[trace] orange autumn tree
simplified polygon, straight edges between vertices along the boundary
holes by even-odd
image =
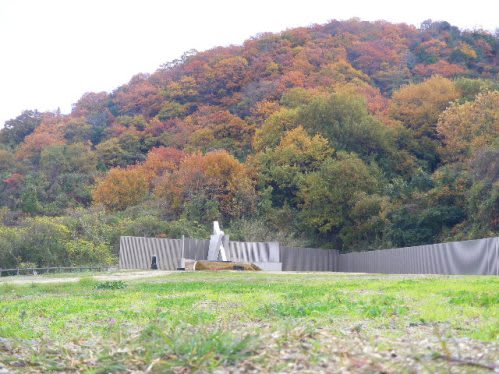
[[[457,75],[461,75],[466,73],[466,71],[461,65],[451,64],[446,61],[441,60],[436,63],[427,65],[419,64],[414,67],[414,72],[419,75],[424,77],[428,77],[434,75],[438,75],[449,78]]]
[[[31,162],[35,164],[39,163],[41,151],[50,145],[59,145],[64,144],[63,131],[65,124],[63,123],[43,123],[37,127],[33,133],[25,137],[24,141],[19,146],[16,153],[17,159]]]
[[[177,214],[184,214],[190,218],[203,222],[208,222],[214,219],[227,219],[238,218],[247,213],[254,212],[256,198],[254,184],[245,165],[225,151],[216,151],[203,155],[199,153],[188,156],[182,161],[178,170],[170,174],[166,173],[158,184],[156,190],[156,195],[164,200],[173,212]]]
[[[130,206],[136,205],[144,200],[147,196],[149,192],[149,182],[143,168],[134,166],[126,168],[112,168],[107,175],[97,183],[96,187],[93,192],[93,199],[95,204],[103,205],[108,209],[114,211],[123,210]]]
[[[152,149],[148,154],[147,158],[144,163],[124,168],[112,168],[104,178],[99,181],[93,193],[93,198],[95,203],[104,205],[108,210],[123,210],[130,206],[136,205],[144,200],[149,193],[156,179],[160,178],[164,173],[171,173],[177,170],[181,162],[187,154],[184,151],[169,147],[158,147]]]
[[[186,157],[186,153],[182,150],[170,147],[155,147],[148,153],[147,158],[143,164],[138,167],[142,168],[148,176],[148,178],[152,179],[160,176],[166,172],[172,172],[178,168],[182,160]]]
[[[114,104],[120,109],[121,114],[126,114],[130,115],[137,114],[142,114],[148,117],[152,117],[160,112],[164,99],[163,95],[160,88],[150,82],[148,74],[138,74],[132,78],[128,85],[125,85],[116,90],[113,99]]]

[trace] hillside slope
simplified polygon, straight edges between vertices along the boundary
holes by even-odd
[[[446,22],[425,21],[419,29],[403,24],[351,20],[257,35],[239,46],[222,47],[203,52],[188,51],[178,60],[167,63],[152,74],[139,74],[111,93],[87,93],[74,105],[71,115],[28,111],[7,122],[0,132],[0,219],[0,262],[12,265],[23,263],[86,263],[108,261],[120,234],[206,236],[209,222],[218,218],[235,238],[261,240],[276,239],[289,244],[318,245],[346,250],[411,245],[440,241],[498,235],[498,171],[499,95],[497,77],[497,36],[483,31],[462,31]],[[47,245],[49,236],[57,238]]]

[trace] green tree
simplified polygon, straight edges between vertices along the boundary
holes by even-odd
[[[96,151],[100,167],[106,168],[117,167],[125,167],[145,160],[145,155],[149,148],[144,144],[143,139],[136,135],[126,134],[121,135],[121,136],[104,141],[96,146]]]
[[[348,243],[344,243],[341,237],[346,238],[352,235],[345,231],[356,222],[357,226],[368,220],[374,215],[379,214],[380,208],[369,207],[374,201],[368,202],[369,196],[375,194],[380,186],[375,172],[356,155],[352,153],[338,152],[336,159],[329,158],[322,165],[319,170],[307,174],[301,183],[298,195],[301,200],[300,209],[300,216],[303,223],[309,231],[330,241],[338,248],[344,248]],[[358,205],[360,200],[364,201],[364,208]],[[357,212],[363,212],[367,214],[364,218]],[[382,204],[377,202],[378,207]]]
[[[0,143],[7,145],[12,148],[14,148],[22,142],[26,136],[32,133],[35,129],[41,122],[41,113],[35,110],[35,111],[28,110],[23,112],[23,113],[14,119],[6,121],[0,133]]]
[[[81,240],[72,240],[67,242],[66,245],[67,254],[69,263],[73,266],[84,265],[110,265],[116,262],[116,258],[111,254],[110,247],[104,244],[96,244],[92,242],[79,239]]]
[[[55,203],[62,208],[71,207],[79,205],[89,205],[91,201],[91,191],[95,176],[97,172],[97,158],[90,148],[80,143],[68,145],[56,145],[47,147],[42,151],[40,161],[40,170],[41,174],[47,182],[44,190],[46,203]]]
[[[23,212],[32,214],[36,214],[42,212],[42,206],[39,198],[39,194],[36,181],[34,177],[30,175],[27,179],[21,194],[20,203],[20,208]]]
[[[465,200],[468,217],[467,230],[460,230],[466,232],[464,238],[468,239],[470,238],[495,236],[499,230],[499,147],[488,147],[478,151],[475,156],[470,162],[470,172],[473,184],[467,191],[467,195]]]
[[[297,204],[296,197],[299,187],[299,183],[305,174],[318,170],[326,159],[333,154],[333,149],[329,147],[328,141],[319,134],[311,138],[302,127],[298,127],[285,133],[280,142],[275,148],[270,148],[263,152],[257,155],[256,161],[259,172],[260,184],[263,188],[272,187],[272,201],[274,206],[281,207],[287,202],[294,208]]]
[[[339,93],[324,97],[319,97],[315,99],[308,105],[302,108],[297,120],[309,132],[313,134],[318,133],[325,137],[336,150],[340,150],[357,153],[365,162],[376,160],[388,174],[394,174],[411,168],[410,156],[405,152],[398,150],[396,144],[396,133],[388,127],[381,124],[368,113],[365,100],[359,96],[347,93]]]
[[[450,164],[437,169],[431,177],[431,187],[423,191],[415,188],[404,197],[393,203],[387,215],[389,222],[385,231],[385,240],[388,244],[396,247],[411,246],[421,244],[428,244],[447,240],[456,234],[455,228],[466,219],[466,195],[471,185],[468,174],[461,164]]]
[[[499,91],[499,83],[498,81],[483,79],[475,79],[462,77],[455,80],[454,83],[457,89],[459,90],[461,98],[458,102],[462,103],[475,100],[476,96],[481,93],[489,91]]]
[[[70,121],[64,128],[64,139],[69,143],[84,143],[92,141],[94,133],[93,126],[86,122],[84,118],[78,118]]]

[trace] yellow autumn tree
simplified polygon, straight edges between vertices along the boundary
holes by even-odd
[[[421,83],[408,85],[401,88],[393,94],[390,112],[393,118],[400,121],[407,127],[413,129],[417,137],[426,136],[432,138],[436,138],[436,125],[440,114],[449,106],[451,102],[459,98],[460,94],[454,83],[449,79],[438,76],[435,76]]]
[[[474,101],[465,103],[460,105],[454,104],[445,111],[440,117],[437,126],[437,130],[445,147],[441,148],[442,157],[448,161],[461,161],[470,157],[475,150],[491,144],[498,139],[499,129],[499,91],[493,91],[479,94]]]

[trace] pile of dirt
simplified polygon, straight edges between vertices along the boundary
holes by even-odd
[[[197,261],[194,266],[194,270],[199,270],[220,271],[225,270],[246,271],[260,271],[261,269],[257,266],[251,263],[243,262],[235,262],[213,261],[207,261]]]

